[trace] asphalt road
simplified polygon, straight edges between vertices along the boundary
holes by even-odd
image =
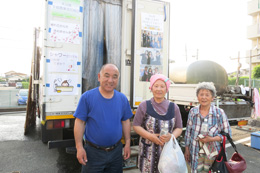
[[[42,143],[40,137],[40,122],[37,122],[37,127],[26,136],[24,136],[24,132],[25,112],[15,113],[9,112],[6,114],[0,113],[0,127],[1,131],[0,136],[0,149],[1,153],[0,166],[0,173],[11,173],[16,171],[20,173],[47,173],[45,172],[54,173],[67,173],[80,172],[81,167],[80,166],[76,159],[76,156],[71,154],[67,154],[63,148],[57,149],[48,149],[47,145]]]
[[[79,173],[81,169],[80,164],[76,161],[76,156],[71,154],[67,154],[63,148],[59,149],[48,149],[46,144],[43,144],[40,139],[40,128],[38,119],[37,121],[37,126],[29,135],[25,136],[23,135],[24,131],[25,112],[9,112],[7,113],[1,112],[0,117],[0,149],[1,153],[0,166],[0,173],[11,173],[16,171],[20,173],[47,173],[45,172],[54,173]],[[232,130],[235,142],[242,139],[248,139],[242,143],[244,144],[237,144],[237,148],[241,155],[246,159],[247,163],[247,169],[244,173],[254,173],[259,172],[260,168],[260,150],[254,149],[247,146],[250,141],[250,136],[251,132],[237,129],[233,127]],[[231,147],[227,147],[228,158],[230,158],[234,151]],[[136,169],[131,169],[133,170],[123,171],[126,173],[136,173],[140,172]]]

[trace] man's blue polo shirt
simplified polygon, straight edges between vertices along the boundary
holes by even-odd
[[[81,97],[76,110],[74,114],[74,117],[78,118],[86,122],[85,137],[86,140],[100,146],[109,146],[113,145],[117,142],[122,138],[122,125],[121,121],[125,121],[133,116],[128,100],[125,95],[115,90],[114,91],[114,95],[111,99],[107,99],[103,97],[99,91],[98,87],[84,93]]]

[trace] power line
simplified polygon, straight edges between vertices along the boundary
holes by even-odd
[[[4,40],[15,41],[26,41],[24,40],[17,40],[6,38],[0,38],[0,40]]]
[[[13,47],[5,46],[1,46],[1,48],[7,48],[16,49],[29,50],[27,51],[34,49],[32,48],[19,47]],[[1,55],[1,51],[0,53]]]
[[[0,28],[10,29],[15,30],[22,31],[20,30],[28,31],[28,28],[22,27],[19,28],[17,27],[4,26],[0,26]],[[29,27],[33,29],[34,28],[36,28],[40,26],[35,27],[37,26],[34,27],[35,26]]]

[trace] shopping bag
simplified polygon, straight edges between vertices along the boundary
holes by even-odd
[[[168,142],[166,142],[161,153],[158,166],[158,169],[160,173],[187,173],[187,168],[183,153],[179,145],[174,136],[173,134],[171,138]]]
[[[226,167],[225,163],[227,160],[225,150],[226,137],[224,135],[223,138],[223,142],[221,143],[221,147],[219,153],[216,157],[214,161],[209,169],[209,173],[228,173],[227,167]]]

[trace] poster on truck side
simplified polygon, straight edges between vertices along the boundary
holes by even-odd
[[[78,93],[77,87],[78,83],[77,75],[65,74],[51,74],[50,76],[49,74],[49,79],[47,84],[48,86],[48,93],[51,95],[77,95]]]
[[[83,10],[83,9],[80,5],[80,0],[55,0],[53,1],[49,1],[48,4],[51,8],[51,15],[54,17],[69,19],[77,20],[79,21],[81,16],[79,12],[82,12]]]
[[[48,31],[49,35],[49,39],[54,42],[68,43],[75,44],[80,44],[80,37],[82,37],[82,33],[80,31],[80,25],[76,23],[72,23],[56,21],[51,21],[50,24]]]
[[[152,98],[152,94],[149,89],[150,79],[152,75],[159,74],[163,74],[168,77],[168,70],[169,48],[169,27],[170,23],[169,14],[170,9],[169,4],[170,3],[153,1],[141,0],[137,0],[136,3],[136,7],[145,7],[143,8],[135,8],[136,12],[135,19],[135,32],[134,65],[134,72],[133,95],[133,107],[137,107],[142,101]]]
[[[78,73],[78,65],[80,64],[78,60],[78,54],[77,52],[73,52],[55,51],[49,51],[49,58],[47,62],[49,63],[47,63],[49,66],[50,72],[59,72],[74,73]]]
[[[82,69],[82,41],[84,0],[48,0],[46,3],[46,12],[45,19],[43,59],[44,64],[43,73],[43,97],[42,101],[46,103],[46,112],[49,111],[57,112],[62,111],[74,111],[77,106],[78,101],[81,95]]]

